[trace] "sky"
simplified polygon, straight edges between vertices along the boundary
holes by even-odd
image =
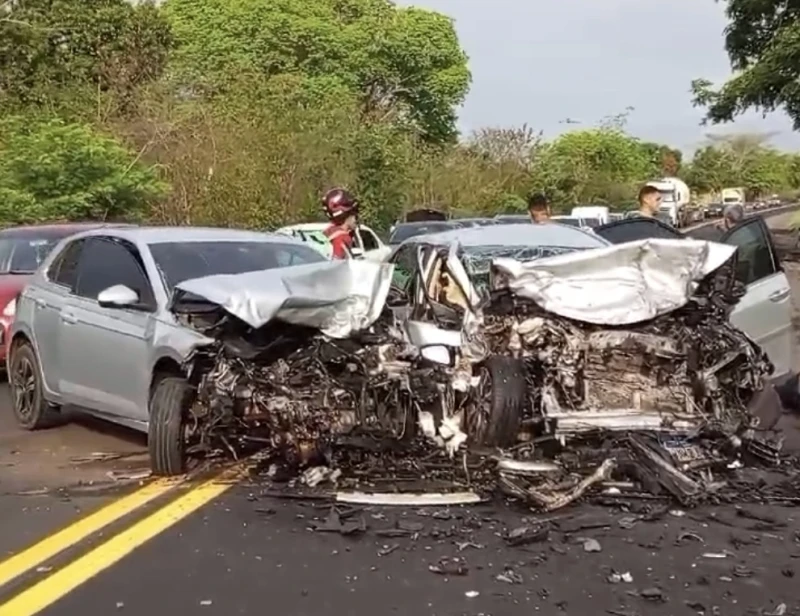
[[[461,43],[469,57],[474,82],[460,115],[460,127],[465,134],[481,127],[517,126],[525,124],[552,137],[566,130],[595,125],[604,117],[617,114],[633,106],[626,130],[642,138],[680,148],[689,154],[705,143],[707,133],[744,132],[775,133],[770,142],[779,148],[800,149],[800,133],[793,132],[790,120],[781,112],[762,118],[761,113],[748,113],[731,125],[700,127],[703,112],[691,106],[690,81],[702,77],[719,84],[731,74],[722,34],[725,27],[724,4],[709,0],[421,0],[404,3],[443,12],[454,19]],[[582,124],[563,124],[566,118],[577,120]]]

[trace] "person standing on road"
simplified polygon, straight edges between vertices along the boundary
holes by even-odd
[[[638,201],[639,207],[638,214],[643,217],[651,218],[655,218],[658,213],[662,198],[658,189],[650,185],[645,185],[639,190],[638,197]]]
[[[332,259],[345,259],[349,257],[353,241],[353,234],[357,228],[358,202],[356,198],[346,190],[341,188],[334,188],[325,193],[322,199],[323,208],[331,223],[323,232],[332,244]]]
[[[550,206],[547,197],[543,194],[537,193],[530,196],[528,200],[528,208],[531,219],[534,224],[539,224],[549,222],[551,214]]]
[[[723,213],[722,228],[727,231],[740,223],[744,218],[744,208],[738,204],[733,204],[725,207]]]

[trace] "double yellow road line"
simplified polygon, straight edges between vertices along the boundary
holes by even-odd
[[[0,616],[33,616],[54,603],[82,584],[116,563],[145,543],[230,489],[242,475],[242,469],[232,469],[189,489],[178,497],[104,542],[0,605]],[[9,583],[49,561],[68,549],[79,544],[105,528],[184,485],[181,481],[156,480],[133,493],[119,499],[0,563],[0,594]]]

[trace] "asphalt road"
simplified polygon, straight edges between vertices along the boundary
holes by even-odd
[[[665,512],[648,522],[640,517],[644,510],[626,511],[582,507],[565,511],[541,541],[524,547],[509,547],[502,537],[507,530],[534,521],[524,511],[502,506],[413,510],[369,508],[345,512],[348,534],[321,531],[330,510],[319,502],[278,500],[264,495],[264,486],[241,477],[203,478],[176,485],[139,479],[146,462],[142,436],[86,420],[46,432],[29,435],[14,428],[3,387],[0,401],[0,615],[105,616],[113,613],[154,616],[179,614],[260,615],[274,611],[290,616],[332,613],[357,616],[398,613],[434,615],[613,614],[620,616],[691,614],[783,616],[800,613],[796,575],[800,575],[800,510],[761,506]],[[795,292],[800,292],[800,275],[789,271]],[[769,222],[777,226],[785,222],[778,216]]]

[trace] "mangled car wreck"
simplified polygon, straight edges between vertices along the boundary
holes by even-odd
[[[656,494],[690,504],[725,489],[725,475],[746,464],[778,464],[780,441],[748,409],[765,388],[773,367],[758,345],[728,322],[742,289],[735,277],[735,247],[698,241],[648,240],[586,250],[551,251],[539,259],[494,258],[477,277],[457,243],[431,250],[433,268],[419,256],[411,280],[424,288],[432,277],[443,278],[442,293],[392,294],[393,263],[344,261],[188,281],[179,285],[172,308],[182,322],[208,337],[191,358],[192,397],[186,417],[187,452],[263,450],[273,470],[312,486],[323,480],[337,487],[339,500],[409,502],[385,493],[458,492],[467,503],[498,491],[541,510],[553,510],[589,495]]]

